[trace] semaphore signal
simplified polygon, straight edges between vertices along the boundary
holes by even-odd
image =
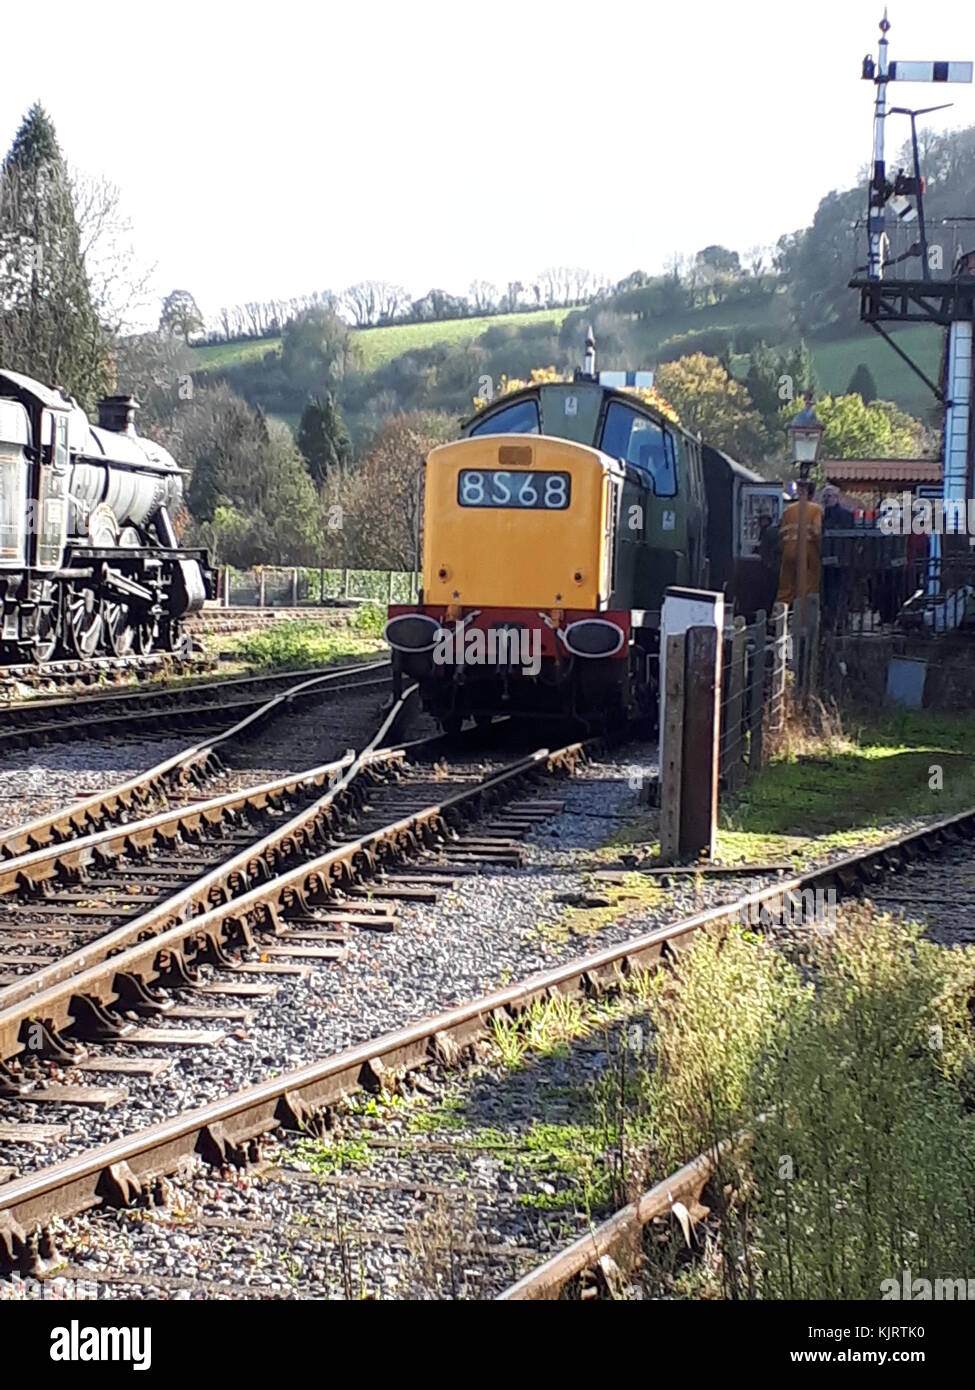
[[[889,61],[887,34],[891,26],[885,9],[879,28],[881,32],[876,62],[868,53],[863,60],[862,77],[875,83],[876,93],[874,123],[873,170],[870,184],[868,221],[869,251],[868,273],[871,279],[882,279],[884,266],[884,242],[887,206],[895,191],[895,186],[888,182],[885,163],[885,122],[887,115],[887,83],[893,81],[948,83],[971,83],[973,76],[973,63],[966,61]],[[903,217],[903,206],[895,211]]]

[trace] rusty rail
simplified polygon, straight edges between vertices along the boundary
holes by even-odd
[[[377,674],[388,669],[388,663],[380,662],[340,669],[302,680],[245,715],[230,727],[200,741],[108,790],[94,794],[72,806],[35,819],[0,834],[0,862],[34,851],[50,843],[61,843],[75,836],[86,835],[101,828],[107,819],[116,818],[134,807],[143,807],[170,787],[191,782],[199,784],[214,766],[214,757],[222,745],[248,735],[288,707],[293,701],[385,684],[385,677]],[[345,684],[349,677],[362,677]]]
[[[754,906],[776,907],[784,894],[833,882],[843,892],[853,891],[910,855],[933,851],[963,835],[975,834],[974,808],[769,887],[541,973],[410,1026],[348,1048],[323,1061],[309,1064],[0,1187],[0,1259],[29,1270],[43,1266],[50,1249],[48,1237],[39,1234],[54,1216],[68,1217],[100,1204],[127,1204],[150,1192],[157,1180],[178,1170],[180,1163],[195,1154],[212,1163],[244,1163],[256,1157],[259,1137],[277,1129],[314,1127],[320,1113],[360,1088],[378,1088],[387,1069],[413,1070],[432,1060],[450,1064],[489,1030],[492,1018],[516,1016],[536,1000],[558,993],[596,992],[634,968],[649,968],[705,927],[739,919]],[[633,1214],[611,1218],[608,1240],[619,1227],[621,1239],[673,1197],[698,1200],[707,1176],[707,1158],[695,1160],[642,1198]],[[329,855],[289,875],[294,892],[320,882],[336,866]],[[163,939],[132,948],[140,957],[120,956],[112,963],[119,972],[139,963],[152,970]],[[586,1249],[556,1257],[559,1271],[575,1271],[580,1257],[591,1263],[595,1248],[591,1234],[575,1244]],[[204,918],[175,930],[165,949],[180,949],[179,935],[204,926]],[[241,900],[214,913],[218,924],[241,912]],[[74,981],[60,987],[60,1000],[67,1006]],[[13,1021],[0,1013],[0,1028],[8,1031]],[[43,1010],[58,1000],[38,1001]],[[554,1289],[552,1270],[544,1277]],[[530,1296],[526,1285],[518,1298]]]
[[[326,896],[335,887],[370,875],[395,857],[409,857],[440,839],[449,839],[454,825],[492,801],[519,779],[544,769],[574,765],[582,751],[578,743],[553,754],[543,749],[450,796],[369,834],[341,844],[195,916],[176,921],[175,897],[5,990],[0,997],[0,1064],[17,1056],[32,1042],[31,1030],[39,1026],[48,1040],[48,1050],[69,1061],[70,1045],[63,1037],[81,1017],[104,1025],[106,1037],[112,1035],[111,1009],[127,986],[145,992],[157,979],[173,971],[186,980],[197,960],[225,961],[225,949],[233,940],[250,946],[255,925],[278,932],[280,912],[296,903],[305,906],[309,897]],[[367,769],[380,752],[370,748],[348,767],[341,781],[316,806],[329,802],[356,776],[360,764]],[[259,862],[257,845],[215,871],[225,876],[229,864],[244,858]],[[179,899],[198,896],[203,879]]]

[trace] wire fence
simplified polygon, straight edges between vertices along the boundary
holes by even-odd
[[[219,572],[218,601],[222,607],[281,607],[296,608],[348,603],[375,602],[381,604],[410,602],[418,596],[419,575],[412,571],[346,569],[319,567],[258,568],[243,570],[226,567]]]

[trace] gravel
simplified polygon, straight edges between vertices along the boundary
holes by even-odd
[[[0,1121],[55,1122],[70,1125],[68,1134],[29,1153],[24,1146],[0,1145],[0,1162],[20,1172],[67,1157],[159,1119],[177,1114],[247,1084],[311,1061],[517,979],[718,902],[730,900],[759,885],[759,879],[680,879],[639,903],[625,920],[583,911],[566,915],[565,897],[584,901],[593,889],[592,871],[617,860],[617,851],[598,851],[629,817],[647,815],[632,784],[634,768],[652,769],[654,751],[648,746],[628,750],[627,759],[592,762],[574,779],[547,785],[531,795],[565,798],[566,812],[534,829],[525,839],[529,861],[521,869],[487,869],[461,881],[459,889],[445,892],[435,906],[404,903],[396,907],[401,926],[390,935],[362,931],[351,934],[345,962],[314,966],[305,980],[273,976],[279,990],[274,1000],[231,1001],[254,1009],[252,1020],[198,1025],[224,1028],[225,1040],[215,1048],[169,1049],[174,1065],[154,1080],[126,1076],[127,1100],[105,1113],[75,1106],[46,1107],[25,1101],[0,1101]],[[89,1074],[45,1070],[51,1079],[92,1080]],[[110,1052],[145,1056],[146,1050],[112,1043]],[[200,1003],[194,992],[172,991],[178,1004]],[[115,1078],[97,1077],[98,1084],[110,1084]]]

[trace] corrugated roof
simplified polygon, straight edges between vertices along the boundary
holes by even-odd
[[[864,460],[825,460],[821,465],[829,481],[853,483],[890,482],[911,483],[937,483],[943,480],[943,465],[939,460],[923,459],[868,459]]]

